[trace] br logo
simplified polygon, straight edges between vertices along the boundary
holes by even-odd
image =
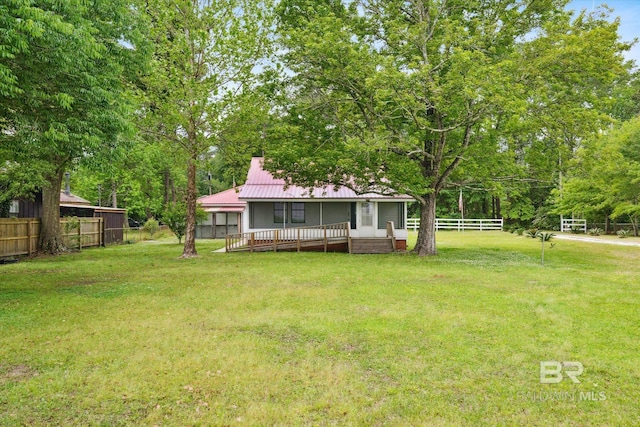
[[[565,376],[571,379],[573,383],[581,383],[577,377],[581,375],[584,369],[582,363],[574,361],[563,362],[553,361],[540,361],[540,382],[544,384],[559,383],[562,381]]]

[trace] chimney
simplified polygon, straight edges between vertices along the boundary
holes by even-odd
[[[70,174],[69,172],[65,172],[64,176],[65,178],[65,188],[64,193],[67,195],[71,195],[70,186]]]

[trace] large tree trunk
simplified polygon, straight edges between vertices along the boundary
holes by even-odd
[[[186,199],[187,211],[185,241],[182,258],[189,258],[198,256],[195,243],[196,217],[196,204],[197,200],[196,177],[196,164],[197,158],[194,156],[189,159],[188,165],[187,176],[188,180],[187,185],[187,195]]]
[[[60,195],[63,173],[62,167],[61,169],[51,174],[47,180],[47,184],[43,187],[42,192],[43,205],[40,228],[38,246],[40,252],[52,254],[58,254],[67,250],[62,237],[62,232],[60,224]]]
[[[425,196],[421,202],[420,225],[417,242],[413,252],[418,254],[420,256],[437,255],[435,230],[436,208],[436,201],[437,195],[435,191]]]

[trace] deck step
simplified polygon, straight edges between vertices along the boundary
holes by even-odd
[[[356,254],[378,254],[393,253],[394,251],[393,240],[390,238],[351,238],[351,253]]]

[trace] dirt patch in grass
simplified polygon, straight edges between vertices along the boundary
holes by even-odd
[[[0,365],[0,383],[2,384],[12,382],[18,382],[25,381],[38,375],[37,371],[26,365],[14,365],[6,366]]]

